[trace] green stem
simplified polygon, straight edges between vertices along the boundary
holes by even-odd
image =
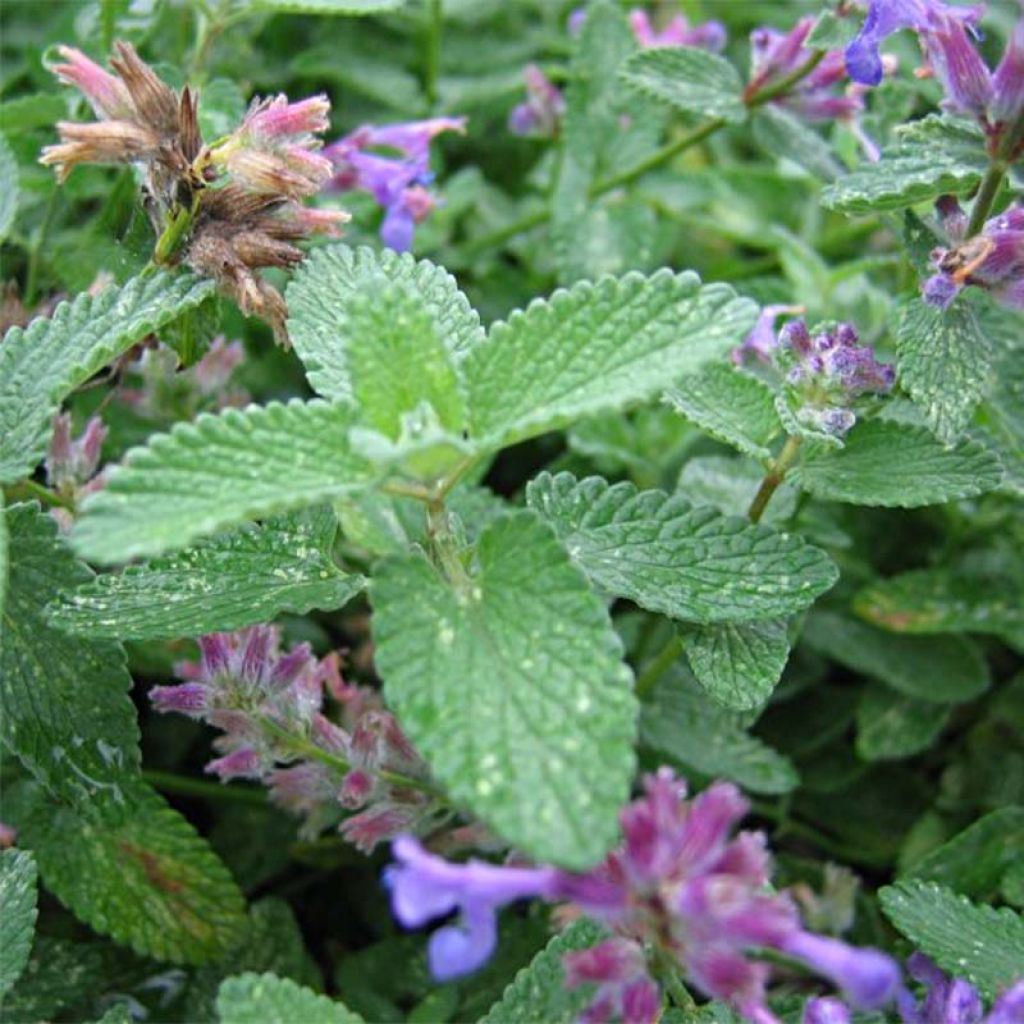
[[[665,672],[677,661],[683,651],[683,646],[679,637],[675,635],[646,667],[637,679],[634,691],[637,697],[642,700],[650,695],[657,683]]]
[[[9,503],[24,500],[36,499],[48,507],[69,509],[73,511],[74,505],[72,500],[57,494],[51,491],[35,481],[27,479],[4,488],[5,499]]]
[[[697,1010],[696,1002],[681,980],[678,967],[670,956],[658,948],[653,954],[651,967],[655,976],[662,984],[672,1002],[678,1009],[689,1012],[693,1012]]]
[[[30,253],[25,285],[24,304],[30,310],[36,304],[38,297],[38,281],[42,256],[50,229],[54,220],[61,190],[55,185],[49,196],[42,221],[34,237]]]
[[[347,774],[353,767],[348,760],[321,748],[303,737],[295,735],[266,716],[258,716],[257,721],[267,732],[277,738],[288,751],[320,762],[341,774]],[[407,789],[412,789],[429,794],[439,799],[445,799],[438,789],[426,780],[418,779],[385,769],[375,769],[374,774],[388,784]]]
[[[194,797],[216,801],[241,803],[252,805],[265,806],[267,802],[267,792],[260,788],[213,782],[197,779],[157,770],[143,770],[143,779],[159,790],[176,795]]]
[[[771,498],[789,470],[795,461],[798,454],[802,439],[792,435],[787,440],[777,459],[775,459],[762,481],[760,486],[748,510],[748,518],[755,523],[760,520]]]
[[[763,105],[789,92],[792,87],[812,72],[825,57],[827,51],[819,49],[814,51],[808,59],[802,65],[770,87],[763,90],[759,90],[752,94],[748,92],[745,96],[745,101],[748,107],[755,108]]]
[[[1000,161],[995,161],[989,166],[973,204],[967,231],[967,238],[972,237],[980,232],[989,216],[994,202],[1002,186],[1007,170],[1006,165]]]
[[[427,7],[426,18],[424,77],[424,91],[429,107],[433,110],[437,102],[441,63],[441,48],[443,13],[441,0],[426,0]]]

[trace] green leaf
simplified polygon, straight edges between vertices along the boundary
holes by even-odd
[[[240,937],[246,922],[243,896],[226,869],[192,825],[152,790],[138,782],[129,792],[130,815],[117,826],[90,822],[69,808],[47,801],[37,787],[26,785],[11,802],[16,806],[15,820],[21,841],[33,849],[44,886],[92,929],[132,948],[141,955],[177,963],[199,964],[222,957]]]
[[[949,448],[923,428],[895,422],[874,420],[857,424],[846,438],[844,447],[839,450],[822,445],[809,445],[798,469],[799,482],[810,493],[820,498],[864,505],[910,508],[978,495],[999,486],[1003,471],[997,459],[976,442],[964,440]]]
[[[787,624],[783,617],[742,623],[729,623],[688,628],[684,634],[684,650],[691,669],[699,682],[718,703],[735,710],[751,710],[762,706],[768,699],[780,679],[789,655]]]
[[[112,574],[104,574],[89,583],[62,594],[48,609],[49,621],[61,630],[88,636],[142,639],[189,637],[270,621],[280,612],[303,614],[315,608],[327,611],[340,608],[366,585],[365,578],[340,571],[330,554],[338,522],[329,508],[321,507],[301,513],[291,513],[200,542],[193,548]]]
[[[18,168],[16,159],[4,135],[0,133],[0,242],[5,241],[8,236],[16,214],[19,196],[18,187]]]
[[[205,83],[199,92],[198,116],[201,133],[206,140],[213,140],[229,134],[236,129],[243,119],[248,105],[244,93],[237,83],[227,78],[217,78]]]
[[[677,663],[676,667],[658,681],[649,701],[643,705],[640,717],[640,741],[655,751],[708,778],[724,777],[756,793],[777,794],[792,791],[799,784],[797,773],[790,760],[745,731],[742,716],[721,707],[702,691],[695,679]]]
[[[450,583],[424,558],[415,554],[383,561],[371,584],[377,661],[387,697],[412,740],[455,801],[464,804],[517,847],[538,859],[583,869],[601,859],[616,838],[618,809],[627,797],[632,776],[635,703],[619,643],[602,600],[594,594],[548,528],[527,511],[497,519],[480,534],[472,577]]]
[[[408,0],[253,0],[254,7],[289,14],[364,16],[383,13],[400,9]]]
[[[57,524],[34,505],[19,504],[6,510],[5,517],[11,540],[10,579],[0,632],[0,732],[4,744],[55,796],[99,817],[118,819],[125,811],[123,787],[139,772],[138,730],[135,709],[128,695],[132,685],[121,646],[109,641],[69,637],[49,625],[42,609],[62,591],[92,581],[93,573],[75,560],[57,537]]]
[[[712,455],[688,458],[679,475],[676,492],[696,507],[708,505],[727,515],[744,517],[762,482],[765,472],[764,468],[746,457],[727,455]],[[762,525],[784,525],[795,515],[800,492],[791,484],[784,481],[776,491],[761,520]]]
[[[59,305],[50,319],[36,318],[26,329],[11,327],[0,346],[0,482],[11,482],[30,474],[45,454],[53,418],[63,398],[148,333],[152,333],[211,296],[215,284],[188,274],[159,273],[133,279],[121,288],[111,287],[95,298],[83,293],[72,302]]]
[[[629,58],[618,73],[626,83],[643,94],[668,103],[677,110],[736,123],[746,121],[747,109],[741,98],[743,85],[737,72],[730,62],[717,55],[696,47],[658,48],[642,50]]]
[[[949,974],[964,978],[976,986],[985,998],[992,999],[1001,991],[1020,978],[1021,965],[1024,961],[1024,918],[1007,908],[997,910],[988,906],[978,905],[946,888],[931,882],[902,881],[879,890],[879,899],[886,916],[915,946],[930,957]]]
[[[218,1018],[221,1024],[295,1024],[300,1021],[304,1024],[363,1024],[363,1019],[342,1004],[302,986],[287,978],[280,978],[273,974],[247,973],[227,979],[220,986],[216,1003]]]
[[[878,679],[909,698],[936,703],[958,703],[972,700],[987,690],[991,682],[987,662],[975,644],[965,638],[953,635],[922,638],[888,633],[831,611],[814,610],[804,624],[803,640],[809,647],[834,659],[849,668]]]
[[[993,371],[994,385],[979,418],[984,424],[984,442],[995,450],[1004,466],[1005,477],[1000,490],[1024,498],[1024,315],[998,304],[984,293],[975,293],[973,305],[984,336],[991,341],[997,352]]]
[[[783,430],[775,408],[774,395],[767,386],[755,378],[721,363],[712,363],[703,368],[699,373],[683,378],[677,387],[668,389],[664,394],[665,401],[711,436],[754,458],[767,460],[772,454],[769,445]]]
[[[650,397],[682,373],[690,372],[739,343],[756,319],[756,306],[724,285],[702,285],[693,273],[674,275],[665,269],[648,278],[638,274],[581,283],[514,313],[507,322],[494,323],[485,342],[474,349],[465,362],[473,437],[489,447],[498,448],[563,426],[580,417]]]
[[[4,908],[0,921],[0,1000],[8,992],[27,964],[32,945],[37,914],[37,870],[33,854],[29,851],[9,849],[0,853],[0,907]]]
[[[3,632],[2,626],[4,609],[8,583],[9,565],[9,551],[7,518],[5,512],[5,501],[2,488],[0,488],[0,639]]]
[[[946,194],[964,194],[974,188],[988,169],[989,162],[982,133],[971,122],[943,115],[931,115],[926,118],[896,127],[896,142],[884,150],[880,161],[863,163],[857,170],[841,178],[823,191],[821,199],[825,206],[850,214],[861,214],[876,210],[891,210],[913,205]]]
[[[985,395],[991,383],[992,348],[979,326],[971,307],[965,300],[957,301],[949,310],[941,310],[915,297],[903,309],[897,333],[899,348],[899,371],[901,384],[923,411],[929,425],[942,440],[948,443],[956,440],[968,425],[977,404]]]
[[[300,267],[288,288],[289,333],[297,353],[305,364],[312,386],[325,397],[340,400],[358,395],[372,422],[393,436],[400,412],[412,410],[420,400],[431,400],[445,425],[460,426],[461,413],[452,364],[462,359],[485,338],[478,316],[449,273],[439,266],[406,254],[337,245],[314,252]],[[385,391],[395,389],[389,408]],[[415,374],[406,372],[409,364],[418,366]]]
[[[36,1024],[57,1019],[58,1012],[66,1012],[72,1007],[81,1007],[98,994],[106,961],[99,942],[73,942],[40,934],[35,937],[27,964],[16,985],[2,1000],[2,1017],[5,1024]]]
[[[750,621],[801,610],[834,584],[838,574],[825,552],[803,543],[800,539],[735,517],[725,517],[710,508],[695,509],[680,497],[656,490],[640,491],[628,481],[612,485],[598,476],[579,481],[570,474],[542,474],[527,486],[527,502],[552,524],[575,562],[600,589],[627,598],[649,610],[701,624]]]
[[[177,423],[170,433],[153,437],[145,447],[130,450],[123,464],[112,471],[106,487],[83,503],[83,513],[72,534],[73,545],[83,556],[101,563],[122,562],[132,558],[181,548],[196,539],[253,518],[317,503],[364,488],[373,476],[369,462],[351,451],[347,435],[354,415],[351,406],[295,401],[199,416],[193,423]]]
[[[907,877],[938,883],[972,898],[984,900],[996,896],[1007,874],[1024,862],[1024,807],[1008,806],[991,812],[974,822],[947,842],[915,861],[905,873]]]
[[[527,967],[520,970],[499,1001],[493,1005],[480,1024],[573,1024],[593,999],[593,986],[585,985],[570,991],[565,986],[564,955],[569,952],[590,948],[603,939],[606,934],[600,926],[586,918],[580,918],[559,935],[555,936]]]
[[[844,168],[835,157],[829,143],[795,115],[775,104],[769,103],[760,107],[752,117],[753,137],[759,146],[776,158],[793,161],[821,181],[831,182],[842,173]]]
[[[951,712],[949,706],[904,696],[878,683],[865,688],[861,694],[856,713],[857,728],[856,751],[861,760],[871,761],[901,759],[912,756],[930,748],[949,721]]]
[[[987,573],[978,574],[939,568],[913,571],[873,582],[855,596],[853,606],[858,615],[880,627],[899,633],[928,634],[955,632],[1000,633],[1024,629],[1024,608],[1022,604],[1020,583],[1012,577]]]

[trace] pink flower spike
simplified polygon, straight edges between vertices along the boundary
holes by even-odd
[[[175,686],[155,686],[149,692],[149,698],[157,712],[176,712],[186,714],[193,717],[201,717],[208,706],[208,688],[200,683],[187,683]]]
[[[218,775],[223,783],[235,778],[250,778],[259,779],[262,775],[262,759],[257,751],[250,748],[242,748],[208,763],[205,768],[206,773]]]
[[[315,134],[326,131],[329,127],[330,100],[323,93],[291,104],[284,94],[280,94],[248,118],[248,128],[255,133],[267,138],[276,138],[306,134]]]
[[[75,86],[86,96],[98,117],[119,120],[132,118],[134,107],[127,90],[121,80],[103,69],[78,49],[61,45],[56,50],[68,63],[54,65],[52,69],[64,83]]]

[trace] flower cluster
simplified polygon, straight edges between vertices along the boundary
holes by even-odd
[[[872,348],[860,344],[858,334],[852,325],[845,323],[812,334],[802,319],[791,321],[775,336],[773,326],[778,315],[794,311],[794,307],[770,306],[765,308],[755,327],[733,354],[733,361],[741,365],[749,356],[782,374],[781,411],[793,413],[799,425],[839,438],[846,434],[856,421],[853,406],[857,398],[866,394],[886,394],[895,384],[895,368],[877,360]]]
[[[686,18],[681,14],[677,14],[667,21],[660,30],[655,28],[646,12],[641,9],[632,9],[629,13],[629,21],[634,37],[641,48],[676,47],[696,47],[718,52],[724,48],[727,36],[724,25],[717,21],[710,21],[691,26]]]
[[[305,818],[303,833],[312,836],[338,821],[345,811],[359,811],[340,822],[340,833],[367,853],[378,843],[428,822],[433,810],[429,796],[417,785],[428,779],[425,765],[373,691],[343,682],[336,654],[317,661],[307,643],[281,654],[279,629],[267,625],[200,638],[200,661],[179,663],[175,669],[183,684],[153,687],[149,696],[158,712],[180,712],[224,731],[214,744],[220,755],[205,768],[225,781],[236,778],[255,779],[269,786],[273,802]],[[323,713],[324,690],[342,705],[343,724],[336,724]]]
[[[993,73],[988,69],[971,39],[984,9],[983,5],[963,6],[950,5],[939,0],[872,0],[863,28],[845,50],[846,62],[851,78],[867,85],[877,85],[882,77],[882,59],[878,50],[883,40],[896,31],[907,28],[916,31],[925,54],[926,64],[918,75],[938,77],[944,89],[943,107],[950,112],[976,119],[985,132],[991,154],[1012,163],[1024,153],[1024,16],[1017,22],[1001,61]]]
[[[87,495],[102,489],[105,484],[105,473],[97,473],[100,461],[102,446],[109,432],[99,416],[91,416],[78,439],[72,439],[72,419],[69,413],[59,413],[54,418],[52,431],[45,462],[47,484],[73,506]],[[58,507],[50,511],[63,530],[70,530],[73,520],[68,508]]]
[[[509,131],[515,135],[554,138],[559,134],[565,111],[565,101],[562,93],[535,64],[530,64],[524,70],[527,97],[526,101],[514,107],[509,116],[508,123]]]
[[[1024,206],[1016,205],[987,221],[979,234],[963,241],[968,221],[953,197],[943,197],[938,204],[940,220],[954,245],[950,248],[940,247],[932,251],[931,260],[937,272],[923,284],[923,294],[928,303],[947,309],[964,286],[973,285],[989,291],[996,300],[1011,308],[1024,310]]]
[[[915,952],[907,962],[908,974],[926,989],[922,1000],[917,1000],[905,989],[899,994],[898,1007],[903,1024],[999,1024],[1020,1024],[1024,1019],[1024,979],[1017,982],[1005,991],[994,1003],[988,1015],[984,1015],[981,997],[973,985],[963,979],[949,977],[926,956]]]
[[[299,201],[317,192],[333,171],[329,162],[315,150],[321,145],[316,135],[327,128],[328,100],[321,96],[290,104],[285,96],[254,101],[239,128],[211,148],[203,142],[197,121],[198,95],[187,86],[178,93],[162,81],[128,43],[116,42],[110,74],[73,47],[57,48],[65,62],[53,68],[62,81],[79,87],[100,119],[93,124],[57,123],[62,143],[44,148],[40,162],[56,167],[60,181],[79,163],[134,164],[140,168],[147,205],[158,236],[156,259],[185,262],[197,272],[215,278],[223,292],[235,300],[246,314],[259,315],[271,323],[279,340],[286,342],[286,306],[279,292],[255,272],[262,267],[292,267],[304,257],[294,243],[316,233],[335,234],[348,215],[342,211],[305,208]]]
[[[426,219],[438,202],[428,187],[434,179],[429,164],[431,141],[445,131],[465,132],[466,119],[444,117],[382,126],[364,125],[327,147],[324,154],[332,161],[333,169],[328,187],[338,191],[357,190],[368,192],[385,211],[380,233],[385,244],[398,251],[406,251],[411,247],[416,225]]]
[[[771,102],[810,122],[844,121],[853,128],[870,156],[877,160],[877,150],[860,132],[858,119],[864,109],[864,85],[848,84],[840,91],[835,88],[847,82],[847,71],[843,53],[838,50],[827,51],[820,58],[816,51],[807,47],[806,42],[814,25],[814,18],[804,17],[788,33],[762,26],[751,33],[751,64],[750,79],[743,95],[749,103],[766,94],[772,95]],[[785,83],[793,76],[800,76],[791,86],[785,88]],[[809,69],[802,77],[799,72]]]
[[[248,391],[231,385],[231,377],[246,356],[241,341],[228,342],[224,336],[218,336],[211,343],[206,353],[193,366],[179,370],[177,353],[165,346],[147,347],[124,365],[124,372],[141,376],[141,387],[119,387],[118,399],[145,417],[161,421],[193,418],[199,412],[247,405],[250,399]]]
[[[770,1024],[776,1020],[765,1004],[771,967],[748,956],[753,948],[771,948],[802,962],[839,986],[849,1001],[864,1009],[885,1006],[896,996],[900,981],[899,967],[887,956],[804,931],[794,901],[770,889],[770,861],[763,834],[731,831],[747,810],[746,802],[732,784],[717,783],[692,800],[685,799],[685,787],[667,768],[645,779],[645,794],[621,812],[623,843],[600,867],[581,874],[549,868],[502,867],[475,862],[455,866],[425,851],[414,838],[402,837],[392,846],[397,862],[386,874],[395,916],[409,928],[457,910],[458,918],[435,933],[430,942],[430,962],[436,976],[447,979],[478,968],[495,949],[497,908],[515,900],[534,897],[570,902],[576,911],[604,923],[614,935],[591,949],[566,955],[566,982],[570,987],[593,982],[598,986],[584,1020],[606,1021],[617,1015],[634,1024],[654,1024],[662,1007],[659,986],[647,971],[648,950],[674,966],[704,995],[726,1001],[752,1022]]]

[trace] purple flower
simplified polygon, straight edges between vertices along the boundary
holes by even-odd
[[[839,940],[800,931],[786,938],[779,946],[781,950],[807,963],[818,973],[830,979],[843,990],[848,999],[856,1006],[863,1009],[876,1009],[891,1003],[896,997],[901,987],[901,974],[898,966],[887,954],[871,949],[856,949]]]
[[[764,363],[770,362],[778,343],[775,324],[781,315],[795,315],[805,313],[805,307],[788,305],[770,305],[763,307],[755,325],[742,342],[732,353],[732,362],[741,366],[749,355]]]
[[[421,927],[436,918],[458,910],[458,920],[437,930],[430,939],[428,953],[431,972],[439,980],[448,980],[476,970],[491,956],[497,941],[497,909],[516,900],[552,894],[557,872],[549,868],[534,869],[501,867],[474,860],[462,865],[454,865],[428,852],[409,834],[393,841],[392,849],[398,863],[389,867],[385,874],[385,883],[390,890],[393,913],[402,924],[410,928]]]
[[[523,70],[526,84],[527,100],[513,109],[509,116],[508,125],[510,132],[519,136],[557,137],[565,111],[565,101],[561,92],[536,65],[530,64]]]
[[[917,951],[907,961],[908,974],[925,988],[924,997],[918,1002],[906,988],[900,993],[898,1004],[902,1024],[1020,1024],[1024,1019],[1024,978],[1012,986],[995,1001],[989,1014],[985,1016],[981,998],[974,986],[965,980],[948,976],[927,956]]]
[[[851,1024],[851,1012],[844,1002],[834,997],[817,997],[809,1000],[805,1006],[802,1019],[802,1024]]]
[[[100,460],[102,446],[109,430],[98,416],[91,417],[78,440],[72,440],[71,433],[72,422],[70,414],[62,413],[54,417],[52,434],[45,462],[47,481],[52,487],[71,493],[92,479],[96,473]]]
[[[719,21],[709,21],[692,27],[683,15],[679,14],[670,19],[660,30],[655,29],[647,13],[643,9],[635,8],[629,12],[629,22],[635,38],[641,48],[678,47],[696,47],[718,52],[724,48],[726,41],[726,29]]]
[[[846,47],[845,56],[848,73],[854,81],[873,86],[880,84],[883,76],[883,64],[879,49],[881,43],[890,35],[906,27],[924,34],[941,28],[948,19],[973,28],[983,13],[984,6],[980,4],[968,7],[958,7],[939,0],[872,0],[862,30]]]
[[[415,225],[422,222],[436,205],[436,200],[426,187],[434,180],[429,168],[429,146],[436,136],[447,131],[465,132],[464,118],[438,118],[379,127],[366,124],[327,148],[325,154],[333,164],[333,174],[328,187],[338,190],[359,190],[368,192],[386,212],[381,228],[381,236],[386,245],[398,251],[405,251],[411,247]]]
[[[648,974],[643,948],[633,940],[613,938],[588,949],[567,953],[563,959],[565,971],[565,987],[571,990],[586,984],[597,984],[598,988],[591,1002],[580,1018],[581,1024],[598,1024],[615,1019],[634,1024],[654,1024],[660,1015],[662,999],[658,987]]]
[[[948,308],[964,286],[973,285],[989,291],[997,301],[1013,309],[1024,310],[1024,206],[1016,205],[986,222],[980,234],[950,248],[937,247],[931,254],[931,261],[937,272],[925,281],[922,288],[925,301],[941,308]],[[947,215],[944,220],[958,232],[962,229],[962,218]]]

